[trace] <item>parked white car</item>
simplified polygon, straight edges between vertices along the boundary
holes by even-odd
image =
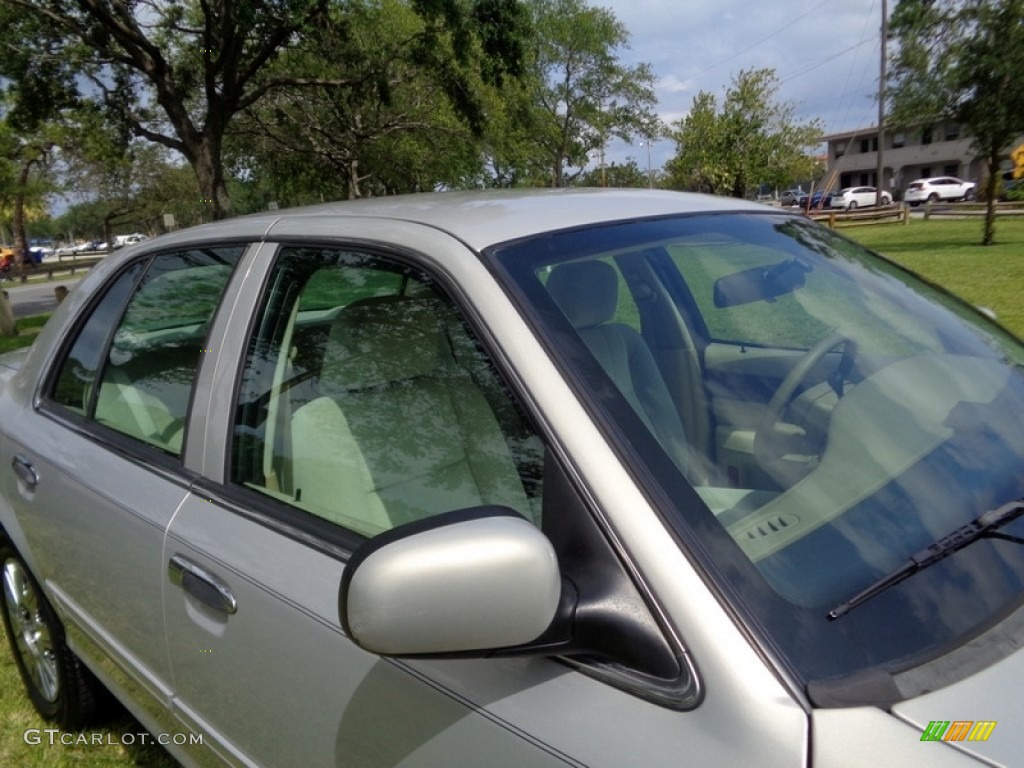
[[[965,181],[955,177],[945,176],[917,180],[908,185],[903,199],[913,207],[923,202],[973,200],[976,193],[976,186],[974,182]]]
[[[863,207],[875,206],[877,198],[877,188],[869,186],[845,188],[832,197],[831,207],[852,210]],[[889,193],[882,191],[882,205],[889,205],[892,201],[892,197]]]
[[[149,238],[141,233],[134,233],[132,234],[116,236],[114,242],[114,248],[117,249],[131,245],[134,245],[143,242]]]

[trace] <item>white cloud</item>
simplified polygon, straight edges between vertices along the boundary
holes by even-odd
[[[631,50],[619,52],[624,63],[648,62],[657,78],[658,112],[684,115],[697,92],[704,90],[721,95],[741,70],[773,68],[780,80],[779,99],[794,105],[801,120],[821,119],[828,131],[840,131],[873,123],[878,113],[874,101],[877,88],[881,4],[876,0],[847,0],[842,4],[831,0],[797,0],[762,2],[748,0],[611,0],[593,0],[592,5],[609,8],[631,33]]]

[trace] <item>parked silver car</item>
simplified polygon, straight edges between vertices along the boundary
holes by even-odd
[[[920,179],[910,183],[904,193],[904,201],[913,206],[919,205],[923,202],[956,201],[962,200],[966,201],[973,200],[976,194],[976,186],[974,182],[965,181],[955,177],[948,176]]]
[[[86,722],[99,684],[108,687],[182,763],[279,766],[907,766],[1012,765],[1021,755],[1020,691],[1024,678],[1024,429],[1024,346],[982,314],[806,218],[753,203],[657,191],[547,191],[412,196],[362,201],[236,219],[170,235],[110,256],[62,303],[30,351],[0,357],[0,545],[5,625],[31,701],[43,717],[69,729]]]
[[[807,193],[800,189],[788,189],[781,193],[779,197],[780,205],[786,207],[796,206],[802,197],[806,196]]]

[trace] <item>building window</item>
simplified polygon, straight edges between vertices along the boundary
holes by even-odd
[[[957,123],[947,123],[945,126],[945,139],[948,141],[953,141],[959,139],[960,135],[960,125]]]
[[[959,165],[955,164],[951,164],[943,166],[943,174],[947,176],[956,176],[959,171]]]
[[[835,145],[835,154],[836,158],[841,157],[845,154],[846,148],[846,142],[840,142]]]
[[[892,146],[895,148],[899,148],[904,146],[905,142],[905,132],[897,132],[892,134]]]
[[[922,129],[922,137],[921,141],[922,145],[931,145],[933,138],[933,133],[931,127],[927,127]]]

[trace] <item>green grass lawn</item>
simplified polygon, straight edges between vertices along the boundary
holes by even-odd
[[[998,218],[996,228],[996,245],[981,247],[982,223],[979,219],[949,220],[913,220],[906,226],[890,224],[853,227],[841,231],[847,235],[963,298],[969,303],[987,307],[995,311],[1001,324],[1020,338],[1024,338],[1024,302],[1020,301],[1024,287],[1024,216]]]
[[[0,353],[28,346],[33,342],[36,335],[48,319],[50,315],[46,314],[16,319],[15,326],[19,332],[18,336],[9,337],[0,335]]]
[[[41,731],[51,727],[39,718],[28,702],[6,638],[0,629],[0,725],[0,766],[12,768],[75,768],[99,766],[114,768],[138,767],[145,768],[171,768],[177,764],[163,748],[155,744],[141,744],[135,735],[146,730],[122,709],[104,728],[49,736]],[[61,744],[62,737],[66,741],[78,740],[77,744]]]

